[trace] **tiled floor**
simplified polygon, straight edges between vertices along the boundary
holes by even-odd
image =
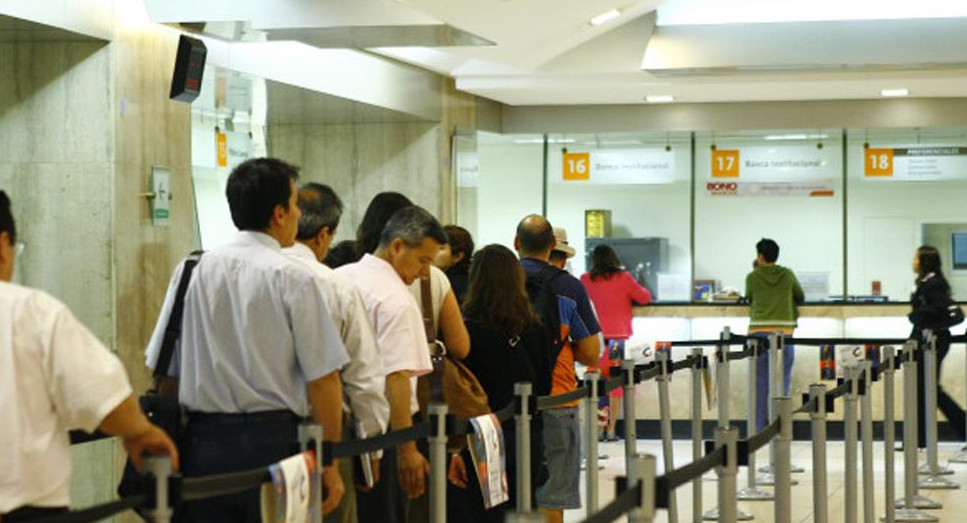
[[[800,483],[792,488],[792,522],[812,522],[814,515],[812,460],[811,442],[797,442],[792,445],[792,462],[806,469],[804,473],[792,475]],[[955,474],[942,476],[963,486],[957,490],[920,490],[919,494],[942,503],[943,509],[924,511],[944,521],[954,522],[967,521],[967,464],[949,464]],[[845,479],[844,446],[842,442],[830,442],[827,447],[828,479],[828,507],[829,521],[837,522],[845,521]],[[600,462],[605,466],[599,477],[599,500],[602,507],[614,498],[614,478],[625,473],[624,442],[599,444],[600,451],[610,457]],[[884,482],[885,472],[883,442],[874,442],[875,521],[885,514]],[[688,484],[677,490],[678,522],[693,522],[692,485]],[[757,522],[774,522],[774,504],[770,501],[753,502],[739,502],[739,507],[751,512]],[[707,509],[715,506],[717,499],[717,483],[713,472],[703,478],[703,506]],[[691,462],[691,442],[677,440],[674,444],[675,466],[680,467]],[[660,442],[652,440],[638,440],[638,452],[656,455],[660,475],[663,461]],[[942,467],[947,466],[947,459],[958,453],[963,444],[941,443],[939,450],[939,462]],[[903,496],[903,454],[895,451],[896,491],[898,498]],[[861,465],[857,461],[857,521],[864,521]],[[565,512],[565,522],[581,522],[586,516],[584,509]],[[747,472],[745,468],[740,468],[738,488],[746,487]],[[768,450],[762,449],[757,456],[760,466],[768,460]],[[668,522],[667,512],[660,510],[657,522]],[[926,459],[924,452],[918,455],[921,462]],[[585,478],[582,473],[582,491]],[[758,487],[770,491],[771,487]]]

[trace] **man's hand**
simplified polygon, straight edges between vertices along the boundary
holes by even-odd
[[[415,499],[422,495],[425,491],[425,478],[430,472],[429,464],[425,458],[416,449],[414,444],[407,447],[401,447],[398,458],[399,472],[399,479],[401,487],[410,499]]]
[[[371,458],[371,467],[373,479],[373,484],[374,486],[379,482],[380,478],[380,458]],[[356,489],[361,492],[368,492],[372,490],[372,487],[367,486],[364,482],[356,485]],[[357,478],[363,481],[366,480],[363,478]]]
[[[322,473],[323,498],[322,503],[322,510],[324,515],[329,513],[336,509],[340,502],[345,492],[345,488],[336,465],[324,467]]]
[[[465,462],[459,454],[453,454],[451,458],[447,477],[452,484],[462,489],[467,488],[468,476]]]
[[[138,434],[123,437],[122,442],[125,449],[136,469],[140,471],[142,467],[142,453],[146,452],[153,453],[164,453],[169,455],[171,459],[173,471],[177,471],[179,467],[179,455],[176,447],[174,443],[164,431],[155,425],[148,423],[145,431]]]

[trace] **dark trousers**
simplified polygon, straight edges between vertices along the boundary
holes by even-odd
[[[270,465],[298,452],[298,427],[300,420],[295,414],[283,411],[275,411],[268,413],[238,414],[212,414],[192,415],[180,445],[182,471],[185,477],[190,477],[241,471]],[[199,523],[222,522],[261,523],[260,500],[260,489],[256,488],[241,493],[183,503],[174,520],[180,523]]]
[[[399,483],[399,477],[397,457],[398,453],[396,447],[384,450],[380,463],[380,475],[379,480],[369,492],[357,492],[357,513],[359,523],[406,523],[408,501]]]
[[[960,441],[965,440],[965,411],[957,403],[940,385],[939,377],[941,363],[948,353],[950,348],[950,334],[948,330],[936,331],[937,366],[934,378],[937,394],[937,407],[947,419]],[[923,350],[919,350],[915,353],[917,364],[917,371],[918,430],[918,447],[922,448],[926,447],[926,401],[925,397],[926,371]]]
[[[43,507],[31,507],[23,507],[1,516],[0,517],[4,523],[11,523],[26,522],[37,519],[54,516],[68,512],[66,507],[55,508]]]

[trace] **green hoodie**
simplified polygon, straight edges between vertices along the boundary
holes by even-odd
[[[777,265],[756,268],[747,275],[745,297],[751,302],[750,313],[750,329],[759,330],[767,330],[771,328],[784,329],[796,328],[798,315],[797,305],[804,302],[804,293],[795,275],[790,269]]]

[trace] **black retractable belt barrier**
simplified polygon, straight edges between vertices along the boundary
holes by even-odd
[[[539,411],[560,407],[567,404],[587,397],[589,390],[587,387],[580,387],[575,390],[570,392],[551,396],[546,396],[538,397],[537,403]]]
[[[430,426],[428,422],[421,422],[411,427],[366,439],[335,443],[336,442],[323,442],[323,465],[329,466],[334,459],[356,456],[366,453],[374,452],[398,446],[408,442],[426,438],[430,435]]]
[[[609,523],[618,519],[623,515],[639,507],[642,496],[642,487],[640,483],[629,489],[623,491],[610,503],[602,509],[585,519],[582,523]]]
[[[712,448],[707,448],[707,453],[704,458],[674,470],[670,471],[656,479],[656,506],[660,508],[667,508],[671,499],[671,493],[679,487],[712,470],[717,466],[722,465],[726,457],[726,447],[715,447],[715,442],[709,441],[705,444],[711,444]]]
[[[674,341],[670,342],[672,347],[685,347],[708,346],[737,345],[744,345],[749,337],[745,336],[733,334],[732,333],[730,338],[725,340],[721,339],[709,340],[690,340]]]
[[[791,345],[807,345],[811,346],[832,345],[861,345],[865,344],[888,345],[901,345],[906,343],[907,339],[894,338],[884,339],[854,338],[800,338],[786,337],[785,343]]]
[[[258,469],[200,477],[182,478],[181,483],[181,501],[191,501],[213,497],[240,493],[258,487],[263,483],[271,482],[272,478],[267,468],[263,467]]]

